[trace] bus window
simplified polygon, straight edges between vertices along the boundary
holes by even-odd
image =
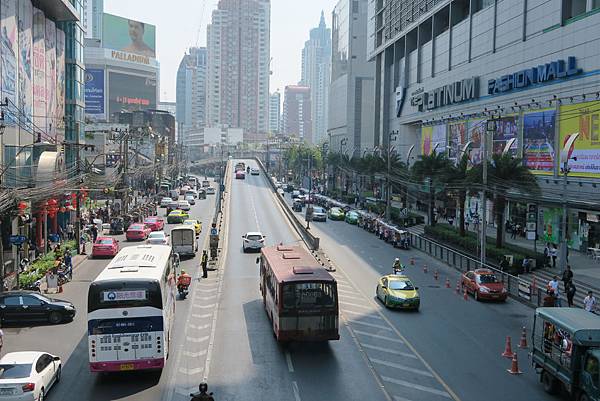
[[[283,298],[284,308],[295,308],[327,307],[335,307],[335,293],[332,283],[314,283],[292,283],[284,285],[283,294]]]

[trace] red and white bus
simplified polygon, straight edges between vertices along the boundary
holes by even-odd
[[[319,264],[310,253],[300,246],[277,245],[272,247],[265,247],[261,249],[260,266],[260,288],[266,312],[271,321],[275,336],[278,341],[316,341],[339,340],[339,312],[337,290],[337,283],[330,273]]]

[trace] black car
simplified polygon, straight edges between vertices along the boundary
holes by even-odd
[[[52,324],[56,324],[73,319],[76,313],[74,305],[70,302],[49,298],[36,292],[26,291],[11,291],[0,294],[0,319],[2,323],[7,322],[48,322]]]

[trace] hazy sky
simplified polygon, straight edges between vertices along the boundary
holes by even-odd
[[[203,47],[206,43],[206,26],[210,21],[211,12],[219,3],[215,0],[171,0],[167,2],[163,0],[105,0],[105,12],[139,20],[156,25],[157,39],[157,56],[161,65],[160,89],[161,101],[174,101],[176,74],[179,63],[186,49],[197,44]],[[310,28],[318,26],[321,10],[325,12],[327,26],[331,29],[331,12],[338,0],[271,0],[271,54],[273,61],[271,66],[273,73],[270,84],[271,93],[278,88],[283,92],[285,85],[298,83],[301,72],[301,50],[308,37]]]

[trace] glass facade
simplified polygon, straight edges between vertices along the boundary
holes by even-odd
[[[349,16],[350,18],[349,1],[347,0],[341,0],[333,10],[332,35],[332,62],[331,81],[334,81],[341,76],[348,72],[349,37],[350,33]]]

